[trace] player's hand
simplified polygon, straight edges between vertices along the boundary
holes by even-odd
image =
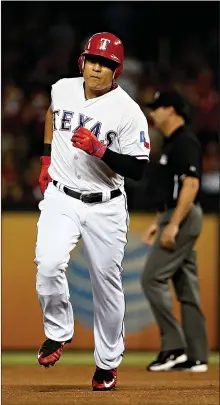
[[[93,155],[99,158],[102,158],[106,150],[107,146],[102,144],[92,132],[85,128],[82,127],[75,131],[73,137],[72,135],[71,141],[73,146],[82,150],[90,155]]]
[[[158,225],[155,223],[154,223],[149,226],[149,227],[144,233],[142,236],[142,241],[147,245],[152,246],[154,243],[157,233],[158,229]]]
[[[160,238],[161,245],[163,248],[172,249],[174,248],[176,242],[176,238],[178,234],[179,230],[179,228],[177,225],[170,223],[169,223],[164,229],[161,235],[161,240]]]
[[[41,170],[39,179],[39,183],[42,194],[44,195],[46,189],[48,185],[52,180],[48,172],[48,169],[50,165],[51,161],[51,157],[49,156],[43,156],[40,158],[41,164]]]

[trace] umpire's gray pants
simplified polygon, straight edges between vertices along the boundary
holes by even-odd
[[[196,253],[193,249],[195,242],[201,231],[202,221],[202,211],[200,206],[193,206],[190,212],[182,223],[179,232],[174,250],[168,250],[161,247],[160,242],[161,233],[169,221],[173,213],[172,209],[161,214],[159,230],[158,236],[147,259],[146,265],[141,280],[144,292],[151,305],[152,310],[160,329],[161,337],[161,351],[186,348],[187,354],[190,360],[198,360],[206,362],[208,359],[208,346],[205,319],[201,310],[199,288],[199,284],[197,270]],[[172,297],[168,282],[172,280],[177,297],[181,305],[182,325],[182,329],[174,316],[172,310]]]

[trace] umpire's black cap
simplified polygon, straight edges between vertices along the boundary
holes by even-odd
[[[175,90],[168,90],[166,91],[159,91],[155,93],[153,101],[150,103],[146,103],[145,106],[153,110],[155,110],[160,107],[168,107],[172,106],[175,109],[176,113],[184,118],[187,123],[191,120],[190,113],[190,108],[188,103],[185,99],[180,93]]]

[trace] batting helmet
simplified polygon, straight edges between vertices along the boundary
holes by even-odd
[[[123,70],[124,48],[122,42],[119,38],[112,34],[107,32],[101,32],[103,33],[98,33],[92,36],[86,44],[82,53],[78,61],[80,72],[82,73],[84,65],[84,59],[86,55],[97,55],[111,60],[118,65],[114,73],[114,78],[117,79]]]

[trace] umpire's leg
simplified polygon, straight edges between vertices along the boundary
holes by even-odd
[[[197,267],[196,254],[195,250],[192,250],[184,262],[181,268],[173,275],[173,282],[179,302],[181,303],[182,325],[187,344],[187,354],[189,359],[195,362],[195,361],[199,360],[205,363],[208,363],[208,342],[206,328],[206,323],[201,309],[199,287],[199,283],[197,271]]]
[[[201,230],[202,216],[201,210],[197,207],[193,207],[187,217],[181,224],[174,251],[168,250],[161,247],[160,242],[161,233],[171,218],[173,210],[169,210],[161,215],[160,224],[160,230],[157,238],[148,257],[147,262],[142,277],[142,284],[145,294],[151,305],[154,314],[160,329],[161,337],[161,351],[180,349],[187,346],[182,328],[174,317],[172,309],[172,298],[168,282],[182,265],[184,261],[192,250],[194,244]]]

